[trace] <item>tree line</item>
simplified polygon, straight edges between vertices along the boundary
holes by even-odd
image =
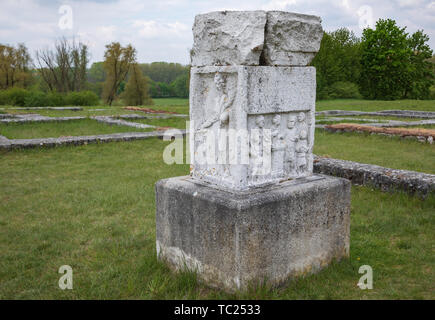
[[[357,38],[352,32],[344,28],[324,34],[319,52],[311,63],[317,69],[317,95],[318,99],[343,98],[361,98],[379,100],[412,99],[435,99],[435,89],[434,85],[435,73],[435,57],[428,44],[429,38],[421,29],[412,34],[408,34],[405,28],[399,27],[393,19],[379,19],[374,29],[367,28],[363,32],[361,38]]]
[[[104,61],[94,63],[89,67],[89,48],[79,41],[62,39],[56,41],[52,49],[37,50],[34,62],[24,44],[19,44],[15,47],[0,44],[0,103],[20,103],[35,106],[39,104],[61,104],[73,101],[80,104],[93,103],[99,99],[110,105],[119,100],[128,105],[152,104],[151,98],[172,97],[186,98],[189,94],[189,81],[190,67],[176,63],[159,62],[149,63],[138,63],[136,49],[130,44],[123,46],[116,41],[106,45]],[[385,100],[402,99],[435,99],[435,57],[428,44],[429,38],[422,30],[409,34],[392,19],[380,19],[373,29],[368,28],[363,31],[361,38],[356,37],[354,33],[345,28],[330,32],[325,32],[319,52],[311,63],[317,70],[317,99],[359,98]]]
[[[172,97],[187,98],[189,95],[189,79],[190,67],[178,63],[156,62],[151,63],[138,63],[137,66],[146,80],[149,94],[151,98],[163,98]],[[88,71],[89,88],[99,95],[102,95],[103,89],[103,85],[106,79],[107,75],[104,65],[104,62],[96,62],[91,65]],[[127,81],[123,80],[120,84],[118,93],[122,93],[126,87]]]

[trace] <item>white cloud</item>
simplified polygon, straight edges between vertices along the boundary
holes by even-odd
[[[413,7],[420,6],[422,1],[420,0],[397,0],[399,7]]]
[[[139,61],[146,62],[158,61],[189,62],[188,50],[192,45],[192,26],[195,14],[219,10],[284,10],[317,15],[322,18],[324,30],[331,31],[344,26],[354,31],[357,35],[361,35],[359,10],[364,5],[371,6],[374,21],[380,18],[394,18],[400,26],[406,26],[409,33],[421,28],[431,37],[430,44],[435,50],[435,24],[433,19],[435,12],[435,2],[431,0],[305,0],[148,0],[112,0],[108,1],[96,0],[0,0],[0,42],[12,44],[24,41],[33,53],[35,49],[52,45],[55,39],[62,36],[79,38],[90,46],[93,61],[103,60],[105,45],[113,41],[118,41],[123,44],[132,43],[137,50]],[[72,30],[61,30],[58,25],[60,16],[57,9],[65,3],[73,8],[74,25]]]
[[[293,5],[297,4],[298,1],[296,0],[273,0],[268,3],[262,6],[262,9],[265,10],[285,10],[289,7]]]
[[[186,25],[182,23],[178,22],[170,23],[161,23],[153,20],[147,21],[141,20],[137,20],[133,22],[133,27],[137,28],[140,36],[144,38],[154,38],[169,37],[173,36],[178,37],[184,37],[186,32],[190,32],[190,28]]]

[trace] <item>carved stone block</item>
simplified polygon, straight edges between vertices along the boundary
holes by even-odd
[[[231,192],[204,185],[189,177],[180,177],[161,180],[156,184],[156,245],[159,258],[164,260],[175,269],[189,269],[197,272],[199,278],[209,285],[230,291],[247,288],[251,284],[267,280],[272,285],[282,284],[286,279],[316,272],[333,260],[348,257],[349,253],[350,221],[350,184],[348,180],[325,176],[312,176],[267,187],[245,191]]]
[[[315,69],[311,67],[297,67],[229,66],[227,67],[195,67],[191,69],[190,104],[192,176],[197,179],[235,190],[242,190],[296,178],[312,175],[313,158],[312,151],[314,141],[315,85]]]
[[[191,54],[191,66],[213,66],[240,65],[257,66],[261,65],[274,66],[305,66],[309,64],[319,50],[323,32],[320,18],[316,16],[287,12],[274,11],[223,11],[196,15],[193,30],[194,42]]]
[[[262,52],[264,43],[264,30],[266,22],[266,12],[262,11],[223,11],[197,15],[193,27],[194,45],[191,54],[192,66],[222,65],[259,65],[260,56]]]
[[[266,65],[285,66],[305,66],[309,64],[320,49],[320,45],[323,35],[323,31],[320,18],[316,16],[287,12],[275,11],[267,12],[267,23],[265,35],[264,60]]]

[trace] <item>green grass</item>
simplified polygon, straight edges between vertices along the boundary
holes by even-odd
[[[150,106],[144,106],[155,110],[161,110],[174,112],[182,114],[188,114],[189,112],[189,99],[167,98],[169,99],[154,99],[154,105]]]
[[[187,98],[153,98],[154,106],[184,106],[189,104],[189,99]]]
[[[325,119],[326,120],[320,119],[318,120],[320,121],[316,121],[316,124],[327,125],[333,124],[348,123],[365,124],[371,124],[372,122],[365,121],[353,120],[346,120],[336,121],[332,121]]]
[[[21,139],[44,138],[50,137],[73,136],[93,135],[102,134],[106,134],[126,132],[136,132],[153,131],[153,129],[140,129],[126,126],[110,125],[98,122],[96,120],[88,119],[81,120],[57,122],[35,123],[8,123],[10,124],[0,123],[0,134],[10,139]]]
[[[334,100],[316,101],[316,111],[333,110],[342,110],[365,111],[397,110],[435,111],[435,100],[408,100],[386,101],[356,100],[357,99],[342,99],[338,100]],[[179,113],[188,113],[188,108],[189,100],[187,99],[170,98],[166,99],[154,99],[155,105],[151,108],[178,112]]]
[[[398,110],[432,111],[435,111],[435,100],[407,100],[385,101],[360,100],[354,99],[341,99],[339,100],[325,100],[316,102],[316,111],[333,110],[341,110],[364,111]]]
[[[425,172],[435,174],[435,146],[428,144],[424,144],[414,140],[403,139],[399,137],[388,137],[377,135],[372,135],[365,133],[330,133],[321,129],[317,129],[315,138],[314,151],[317,155],[378,165],[396,169],[401,169]]]
[[[164,165],[161,154],[168,142],[153,138],[140,141],[47,149],[38,149],[8,152],[0,151],[0,165],[4,173],[0,183],[0,299],[198,299],[385,299],[434,299],[434,218],[435,197],[430,197],[425,201],[399,193],[391,194],[360,187],[352,187],[351,240],[351,257],[326,269],[318,274],[289,282],[287,287],[276,289],[260,288],[243,293],[229,294],[196,283],[194,273],[173,274],[163,263],[156,261],[155,242],[155,211],[154,184],[158,179],[188,174],[189,165]],[[341,146],[358,145],[341,152],[344,156],[363,159],[368,147],[361,143],[365,138],[356,136],[318,134],[316,145],[330,155],[339,151]],[[374,290],[362,291],[356,285],[360,276],[357,269],[364,264],[372,265],[374,272]],[[72,266],[74,273],[74,289],[62,291],[58,287],[59,267],[66,264]],[[411,163],[417,159],[417,155],[412,158],[401,157],[402,167],[414,167]],[[382,151],[375,160],[388,163],[392,157]],[[426,149],[422,144],[416,144],[411,147],[419,153]],[[369,137],[370,145],[383,142],[375,137]],[[397,142],[385,139],[390,144],[398,146]]]
[[[5,110],[3,111],[6,113],[16,114],[37,113],[41,115],[54,117],[69,116],[86,116],[111,115],[134,114],[132,113],[141,114],[146,114],[139,111],[133,111],[124,109],[122,106],[102,106],[82,107],[83,111],[59,110],[46,110],[42,109],[18,110],[14,110],[15,107],[11,106],[4,106]],[[182,114],[189,114],[189,99],[167,98],[165,99],[154,99],[154,105],[141,106],[143,107],[152,109],[176,112]],[[103,110],[97,110],[95,109],[105,109]]]
[[[342,99],[338,100],[332,100],[316,101],[316,111],[333,110],[342,110],[365,111],[397,110],[435,111],[435,100],[408,100],[386,101],[356,100],[357,99]],[[178,112],[181,113],[188,113],[189,99],[167,98],[169,99],[154,99],[154,105],[152,108]]]
[[[126,110],[121,107],[97,106],[99,107],[83,107],[83,110],[79,111],[65,110],[13,110],[11,106],[6,109],[7,113],[16,114],[23,114],[36,113],[44,116],[57,117],[62,117],[83,116],[87,117],[94,116],[109,116],[113,115],[114,116],[118,115],[139,113],[141,112]],[[98,110],[104,110],[102,111],[96,111]]]
[[[169,127],[181,129],[186,129],[186,121],[189,121],[189,118],[171,118],[167,119],[140,119],[130,120],[134,122],[147,124],[162,127]]]
[[[317,119],[321,119],[331,117],[348,118],[367,119],[372,119],[379,120],[383,122],[390,120],[394,120],[406,122],[410,122],[424,120],[428,120],[425,118],[413,118],[405,117],[385,116],[368,116],[364,115],[360,116],[352,116],[354,115],[346,116],[337,115],[337,116],[331,115],[333,116],[319,116],[315,118]]]
[[[390,110],[394,109],[403,110],[430,111],[435,111],[435,100],[408,100],[386,101],[356,100],[358,99],[342,99],[338,100],[332,100],[316,101],[316,111],[333,110],[373,111]],[[138,111],[131,111],[125,110],[121,107],[96,106],[94,107],[84,107],[85,111],[63,111],[41,110],[30,111],[24,110],[8,110],[12,113],[23,113],[34,112],[49,116],[96,115],[116,115],[132,113],[141,113]],[[145,107],[160,110],[171,111],[183,114],[188,114],[189,110],[189,99],[175,98],[159,98],[153,100],[155,105]],[[107,109],[107,111],[93,111],[93,109]],[[12,106],[5,106],[6,110]],[[392,119],[395,117],[388,117]]]
[[[162,152],[168,142],[153,138],[148,140],[82,146],[0,152],[0,165],[4,175],[0,182],[0,299],[239,299],[435,299],[433,284],[435,280],[434,259],[435,195],[423,200],[400,193],[385,193],[365,187],[352,187],[351,240],[351,257],[339,263],[334,263],[321,273],[289,282],[288,286],[279,289],[259,288],[233,294],[228,294],[196,283],[195,275],[190,273],[175,274],[155,258],[155,213],[154,184],[158,179],[188,174],[190,165],[165,165],[162,160]],[[435,173],[435,147],[410,140],[355,133],[330,133],[316,129],[315,154],[395,168]],[[94,134],[141,130],[122,126],[110,126],[91,120],[57,123],[0,125],[0,134],[28,138],[47,136]],[[398,109],[401,104],[346,100],[321,102],[324,108],[358,110]],[[362,291],[356,285],[360,276],[357,269],[364,264],[372,265],[374,272],[374,290]],[[187,99],[156,99],[153,108],[188,113]],[[71,265],[74,271],[74,289],[62,291],[58,288],[59,266]],[[185,119],[143,119],[143,123],[184,128]],[[115,115],[133,113],[118,107],[112,107],[101,113],[90,110],[83,111],[103,115]],[[75,112],[47,111],[47,116],[82,115]],[[434,110],[427,102],[411,101],[409,103],[422,104],[418,109]],[[411,108],[403,103],[403,109]]]

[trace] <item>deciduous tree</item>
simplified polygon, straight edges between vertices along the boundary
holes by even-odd
[[[137,63],[133,63],[130,68],[129,74],[129,78],[122,96],[125,100],[128,105],[136,105],[134,106],[143,105],[147,105],[152,104],[152,100],[149,96],[149,92],[148,79],[144,77],[140,68]]]
[[[136,50],[130,45],[125,46],[127,47],[122,47],[119,42],[114,42],[106,46],[105,59],[104,64],[104,68],[106,71],[106,79],[103,88],[103,97],[108,104],[111,105],[115,98],[120,85],[125,80],[131,65],[136,59]]]
[[[362,66],[361,81],[362,92],[365,97],[371,99],[382,99],[389,100],[402,98],[404,93],[409,85],[410,77],[410,72],[412,71],[411,62],[412,51],[404,28],[397,26],[395,21],[390,19],[385,20],[381,19],[377,21],[375,30],[368,28],[363,31],[362,42],[361,41],[362,51],[361,62]]]
[[[406,88],[403,97],[413,99],[430,99],[430,88],[434,81],[435,76],[434,73],[434,66],[431,61],[432,55],[432,51],[427,43],[429,41],[429,37],[423,33],[423,30],[419,30],[412,34],[408,39],[408,45],[412,52],[410,60],[411,68]]]
[[[5,89],[16,86],[25,88],[29,85],[31,78],[31,74],[30,69],[32,61],[27,49],[24,44],[19,44],[16,48],[11,46],[5,45],[0,44],[0,88]]]
[[[88,47],[81,42],[77,43],[74,40],[70,42],[65,38],[56,41],[54,50],[49,49],[39,50],[36,55],[38,66],[38,70],[43,80],[46,84],[50,91],[55,91],[65,93],[72,91],[79,91],[86,88],[86,75],[87,65],[89,61],[89,56]]]

